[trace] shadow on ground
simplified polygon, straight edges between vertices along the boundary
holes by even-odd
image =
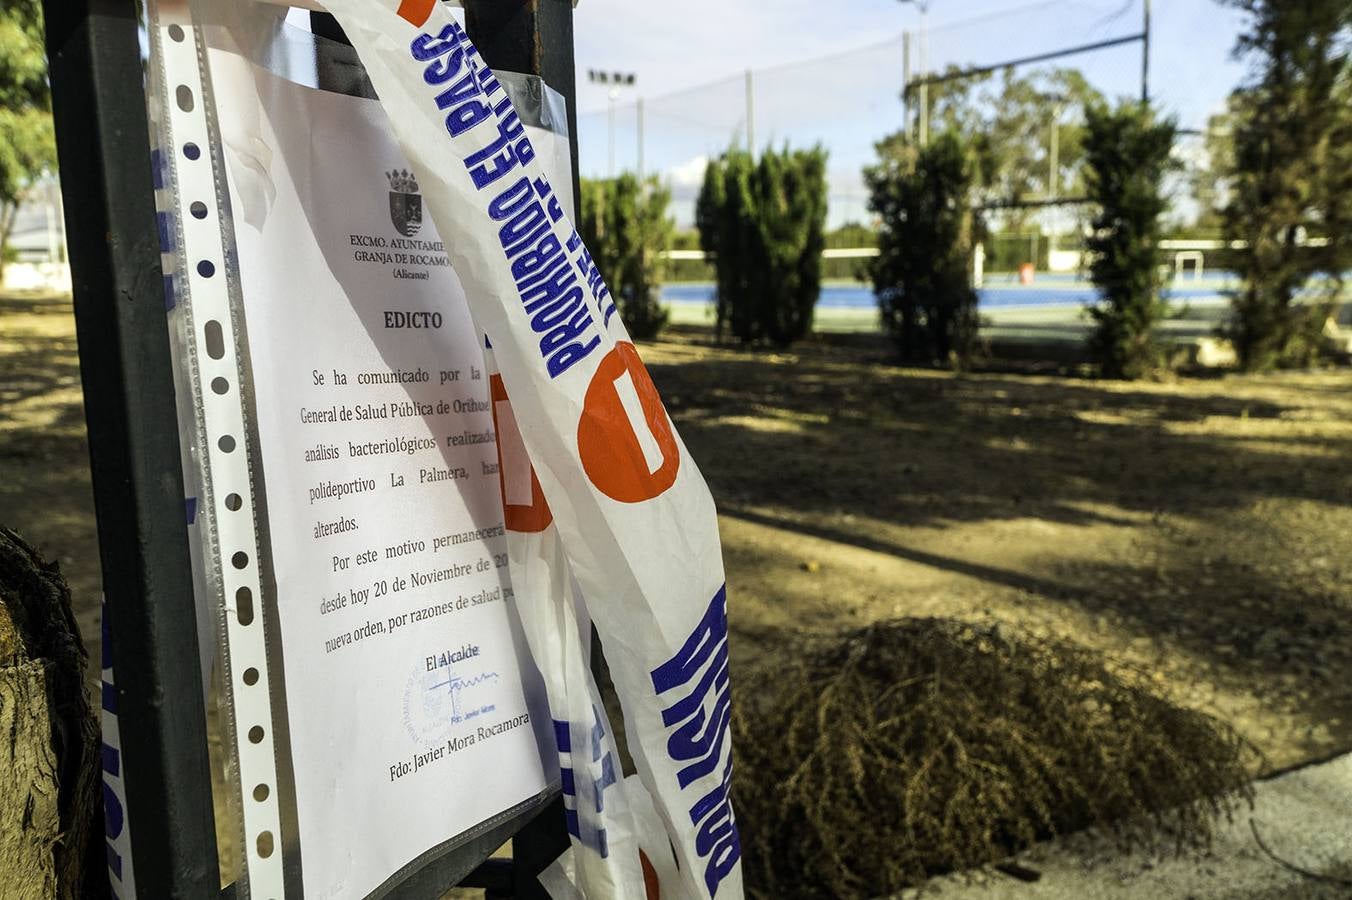
[[[1254,390],[1227,396],[1225,380],[1206,391],[1146,390],[1086,381],[994,375],[956,376],[875,364],[867,367],[810,354],[776,355],[713,351],[703,363],[650,364],[650,370],[683,436],[722,504],[769,503],[802,513],[851,513],[911,526],[1030,516],[1075,524],[1103,518],[1103,513],[1086,511],[1087,504],[1109,504],[1124,510],[1202,512],[1241,509],[1262,498],[1326,500],[1352,493],[1352,432],[1312,435],[1300,427],[1305,406]]]
[[[79,368],[70,297],[34,294],[0,297],[0,522],[17,530],[49,559],[58,562],[71,587],[77,619],[91,656],[90,679],[97,679],[101,579],[96,538]]]
[[[1223,716],[1254,719],[1242,728],[1276,761],[1287,763],[1352,746],[1352,553],[1352,373],[1337,371],[1133,384],[997,372],[959,375],[891,366],[875,344],[858,337],[776,353],[720,348],[689,332],[646,348],[650,371],[720,507],[733,598],[733,623],[747,653],[765,650],[778,627],[835,628],[897,614],[994,614],[1028,621],[1158,671],[1163,688]]]

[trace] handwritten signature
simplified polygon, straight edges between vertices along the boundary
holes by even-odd
[[[442,691],[450,695],[452,703],[451,718],[452,723],[458,723],[496,709],[494,705],[483,705],[476,709],[462,712],[461,708],[462,696],[466,690],[499,680],[499,674],[491,671],[485,671],[472,676],[462,677],[448,670],[448,679],[427,687],[427,693]]]

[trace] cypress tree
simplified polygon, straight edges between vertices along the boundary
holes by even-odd
[[[1096,325],[1089,344],[1105,376],[1116,378],[1138,378],[1159,366],[1162,360],[1154,334],[1155,325],[1166,315],[1167,306],[1160,294],[1163,283],[1158,264],[1158,247],[1161,236],[1161,218],[1168,207],[1163,181],[1172,166],[1171,153],[1177,129],[1171,121],[1157,121],[1151,111],[1132,101],[1113,109],[1098,104],[1086,109],[1088,129],[1085,140],[1087,195],[1098,207],[1086,245],[1090,255],[1090,272],[1102,300],[1088,310]]]
[[[809,334],[821,284],[821,253],[825,246],[826,194],[826,152],[819,148],[795,151],[786,148],[782,151],[767,150],[757,163],[747,152],[733,149],[709,163],[695,213],[702,247],[713,258],[717,280],[717,328],[720,339],[725,325],[741,342],[769,341],[784,347]]]
[[[760,184],[760,213],[758,217],[761,245],[765,248],[768,280],[764,304],[759,317],[764,335],[774,343],[785,346],[806,336],[810,331],[821,285],[822,252],[825,248],[825,223],[827,210],[826,153],[820,148],[791,152],[786,149],[783,153],[768,152],[763,155],[758,173]]]
[[[1318,351],[1319,335],[1341,290],[1341,278],[1352,262],[1352,3],[1343,0],[1225,0],[1250,15],[1250,29],[1239,38],[1236,55],[1252,57],[1256,64],[1254,79],[1231,97],[1235,116],[1234,159],[1225,214],[1227,237],[1247,244],[1240,254],[1241,289],[1234,295],[1229,331],[1244,366],[1252,370],[1310,363]],[[1299,303],[1298,294],[1320,273],[1327,279],[1323,298]]]
[[[978,335],[977,296],[970,279],[970,259],[981,224],[973,208],[977,174],[973,151],[955,131],[945,131],[921,149],[903,135],[895,135],[878,144],[879,163],[864,170],[870,193],[869,208],[880,217],[879,252],[869,267],[884,327],[894,340],[904,362],[961,365],[974,353]]]
[[[629,173],[612,180],[583,180],[580,232],[598,268],[606,279],[625,327],[634,338],[646,340],[654,338],[666,324],[669,312],[660,304],[659,293],[662,274],[661,252],[670,242],[674,223],[666,216],[671,194],[653,179],[644,184]]]

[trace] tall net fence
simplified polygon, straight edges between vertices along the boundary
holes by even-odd
[[[690,227],[707,160],[733,146],[824,146],[829,152],[829,229],[852,223],[870,224],[863,170],[876,160],[876,143],[903,128],[918,129],[922,96],[928,100],[930,134],[952,123],[965,130],[994,127],[1011,136],[1009,187],[998,199],[1018,202],[1072,197],[1077,188],[1078,144],[1085,97],[1139,98],[1142,92],[1144,0],[1043,0],[972,19],[936,23],[931,27],[897,34],[851,50],[774,67],[741,72],[663,96],[641,96],[626,88],[606,106],[581,111],[578,122],[583,176],[601,178],[628,171],[657,176],[673,191],[672,214],[681,228]],[[1188,128],[1201,128],[1205,119],[1188,84],[1170,76],[1172,61],[1157,56],[1151,64],[1151,98]],[[1074,208],[1055,207],[1048,211],[1003,214],[1002,231],[1074,229]],[[998,67],[982,76],[918,87],[923,77],[982,67]],[[1093,45],[1097,48],[1051,58],[1055,53]]]

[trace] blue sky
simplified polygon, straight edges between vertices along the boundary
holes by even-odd
[[[636,167],[638,140],[634,98],[645,97],[645,170],[662,174],[676,189],[676,217],[684,224],[704,159],[733,140],[745,140],[747,68],[753,70],[754,133],[758,145],[823,143],[831,151],[832,219],[861,217],[863,193],[857,170],[871,159],[873,142],[900,126],[901,32],[920,28],[918,8],[891,0],[838,0],[831,4],[801,0],[684,0],[678,5],[618,0],[580,0],[576,12],[579,127],[584,174],[603,175],[610,169],[610,133],[606,88],[587,83],[588,68],[636,72],[639,82],[616,100],[614,135],[616,169]],[[989,63],[1140,32],[1143,0],[931,0],[930,68]],[[1153,0],[1151,94],[1186,127],[1200,127],[1244,76],[1245,66],[1230,55],[1244,20],[1239,13],[1212,0]],[[1141,52],[1139,43],[1062,61],[1061,65],[1077,65],[1109,96],[1136,95],[1140,89]]]

